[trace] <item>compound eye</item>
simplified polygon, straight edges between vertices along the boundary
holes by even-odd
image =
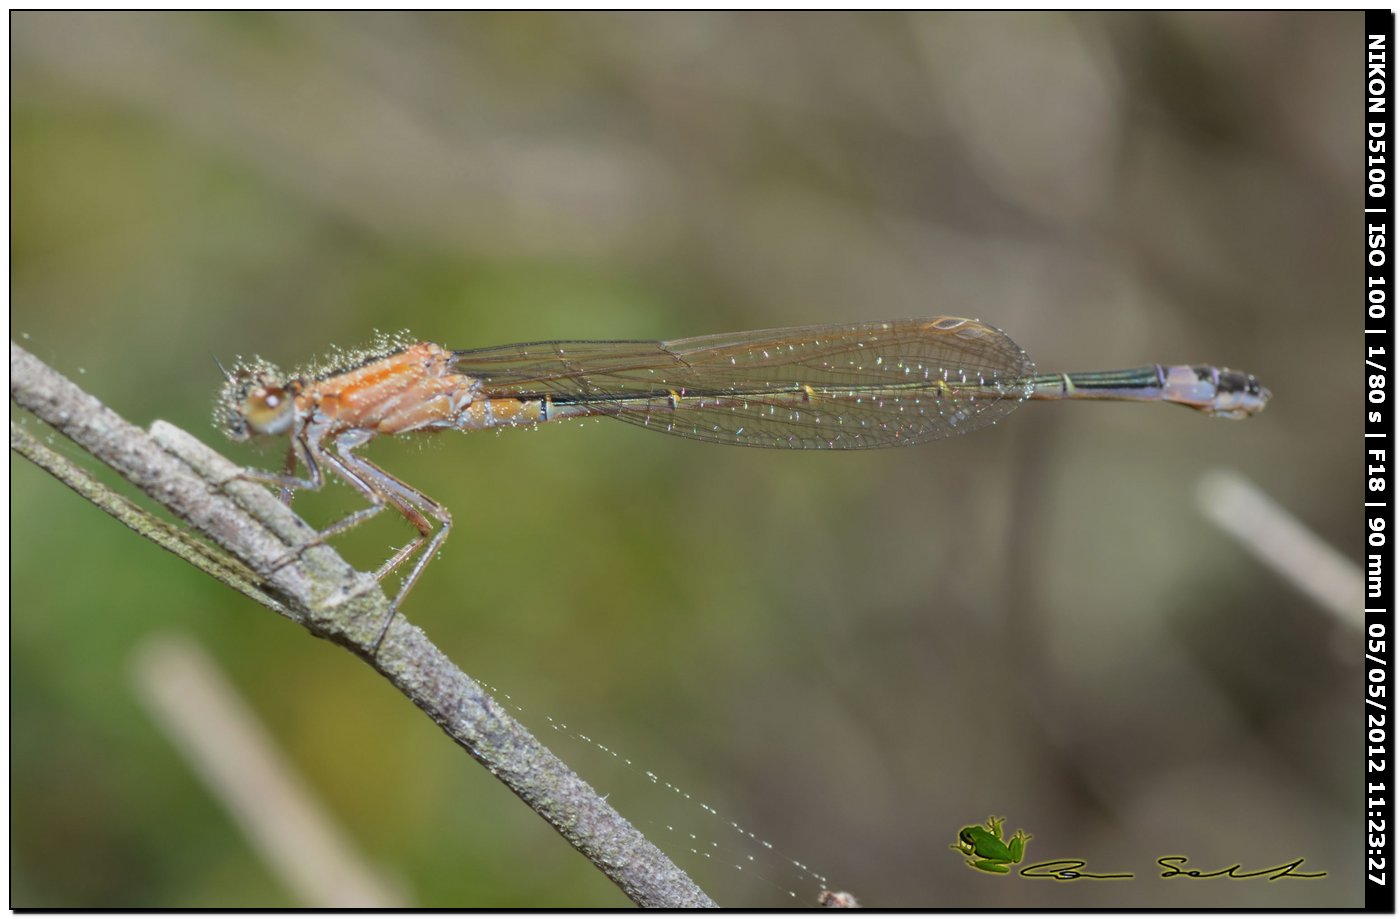
[[[253,389],[246,398],[242,410],[242,414],[253,434],[277,434],[286,430],[292,418],[294,399],[292,395],[284,386],[264,385]]]

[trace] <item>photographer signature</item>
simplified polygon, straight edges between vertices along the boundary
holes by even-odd
[[[1181,877],[1204,879],[1224,877],[1239,880],[1266,877],[1270,882],[1287,877],[1303,879],[1313,879],[1326,876],[1327,872],[1305,872],[1298,870],[1306,859],[1301,857],[1275,866],[1246,871],[1240,863],[1223,868],[1206,871],[1186,867],[1189,861],[1188,856],[1170,855],[1157,858],[1157,864],[1165,869],[1160,876],[1164,878]],[[1082,870],[1088,863],[1081,859],[1060,859],[1042,862],[1022,868],[1018,873],[1024,877],[1063,881],[1128,879],[1136,876],[1131,873],[1102,874]]]
[[[1033,837],[1022,829],[1017,829],[1008,840],[1004,831],[1005,818],[993,816],[984,824],[963,827],[950,847],[959,852],[966,860],[968,867],[988,873],[1008,874],[1023,861],[1028,844]],[[1183,877],[1198,879],[1228,878],[1239,880],[1266,877],[1270,882],[1284,878],[1313,879],[1325,877],[1327,872],[1304,872],[1299,870],[1306,859],[1302,857],[1273,866],[1246,871],[1241,863],[1213,870],[1188,869],[1189,857],[1180,855],[1168,855],[1157,858],[1157,864],[1164,869],[1160,876],[1164,878]],[[1069,858],[1045,861],[1023,867],[1017,873],[1024,877],[1061,881],[1130,879],[1136,876],[1132,873],[1100,873],[1084,871],[1087,862],[1082,859]]]

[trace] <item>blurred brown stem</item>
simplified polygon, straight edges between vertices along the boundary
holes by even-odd
[[[256,598],[263,589],[284,607],[280,611],[315,634],[348,648],[380,672],[458,743],[561,834],[638,905],[653,907],[715,907],[697,885],[443,654],[422,631],[398,614],[377,655],[371,651],[389,604],[373,579],[354,570],[326,545],[306,546],[315,532],[260,485],[236,478],[240,468],[178,428],[156,421],[149,434],[132,425],[12,341],[11,346],[11,398],[102,461],[213,543],[261,575],[262,584],[245,593]],[[138,516],[123,517],[121,501],[85,475],[64,475],[71,464],[46,462],[42,452],[27,448],[35,442],[12,425],[12,449],[28,456],[137,531],[195,563],[191,555],[218,558],[220,554],[196,548],[194,537],[157,539]],[[291,564],[277,565],[296,549],[302,549]]]

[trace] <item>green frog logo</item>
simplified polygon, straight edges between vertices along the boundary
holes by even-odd
[[[991,873],[1008,874],[1012,865],[1019,864],[1024,856],[1026,845],[1033,836],[1018,828],[1009,840],[1003,840],[1003,826],[1006,819],[990,816],[985,826],[977,825],[965,827],[959,831],[957,842],[949,846],[966,857],[968,866],[974,869]]]

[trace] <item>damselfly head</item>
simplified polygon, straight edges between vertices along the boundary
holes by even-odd
[[[295,397],[301,386],[300,380],[284,381],[277,367],[259,360],[250,365],[239,364],[231,371],[225,371],[226,380],[216,402],[214,422],[232,440],[240,442],[256,436],[285,434],[295,418]]]

